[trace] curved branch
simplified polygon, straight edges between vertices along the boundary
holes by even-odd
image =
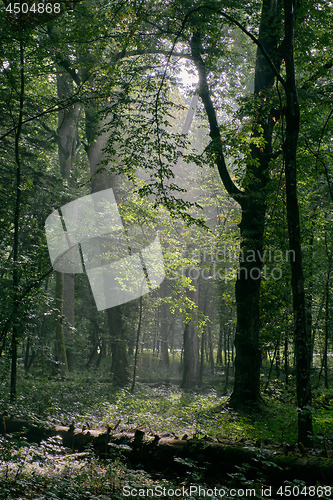
[[[216,112],[212,101],[210,95],[207,79],[207,74],[204,62],[201,56],[201,43],[199,34],[198,32],[193,35],[191,42],[191,47],[193,60],[197,68],[199,76],[199,90],[198,92],[203,102],[210,126],[210,136],[213,142],[214,150],[216,155],[215,159],[221,179],[227,191],[232,197],[234,200],[241,204],[242,197],[244,193],[237,187],[231,178],[225,162],[225,160],[222,148],[222,140],[217,120]]]
[[[193,14],[201,10],[208,10],[220,15],[236,26],[254,42],[261,51],[263,55],[267,61],[278,81],[285,87],[285,81],[281,75],[261,42],[249,31],[238,21],[233,17],[225,12],[217,8],[207,5],[202,5],[195,8],[188,12],[184,17],[180,31],[176,34],[175,43],[182,34],[185,27],[187,21],[191,16]],[[158,26],[162,33],[162,27]],[[175,44],[174,43],[171,52],[171,55]],[[166,33],[168,32],[164,31]]]
[[[245,34],[254,42],[261,51],[263,55],[267,61],[274,74],[279,82],[285,87],[286,82],[285,81],[280,74],[274,63],[268,54],[266,50],[260,41],[240,23],[235,19],[231,16],[224,12],[219,11],[220,15],[224,17],[229,21],[234,24]],[[206,8],[211,9],[210,6]]]

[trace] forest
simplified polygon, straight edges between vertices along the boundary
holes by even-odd
[[[0,5],[0,416],[0,499],[57,499],[80,500],[136,498],[242,499],[333,498],[333,56],[333,3],[329,0],[63,0],[2,1]]]

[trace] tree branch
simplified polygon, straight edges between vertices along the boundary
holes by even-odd
[[[79,91],[78,91],[67,99],[65,99],[51,106],[47,109],[22,121],[22,126],[30,122],[47,114],[58,111],[62,109],[66,109],[66,108],[74,103],[79,101],[71,100],[75,97],[79,95]],[[13,127],[10,129],[4,134],[0,136],[0,141],[9,135],[14,131],[15,131],[15,127]]]
[[[208,10],[215,13],[220,15],[236,26],[254,42],[261,51],[263,55],[267,61],[278,81],[285,87],[285,81],[279,72],[274,63],[268,54],[266,50],[260,41],[238,21],[233,17],[225,12],[215,7],[207,5],[202,5],[193,9],[186,14],[183,21],[181,29],[176,36],[177,41],[180,36],[181,36],[187,21],[191,16],[193,14],[201,10]],[[153,23],[149,21],[145,21],[149,24],[159,29],[162,34],[166,34],[171,35],[168,31],[163,29],[162,27]],[[188,41],[186,37],[183,38]]]
[[[210,126],[210,136],[212,140],[215,154],[215,159],[221,179],[227,191],[232,197],[234,200],[241,204],[242,195],[244,194],[235,184],[231,178],[226,165],[222,147],[222,140],[217,120],[216,112],[212,101],[210,95],[207,79],[207,74],[204,62],[201,56],[201,42],[199,33],[197,31],[193,36],[191,42],[192,57],[199,74],[199,90],[198,92],[204,105]]]
[[[76,84],[78,87],[81,83],[81,80],[79,76],[75,71],[74,69],[70,67],[70,62],[65,59],[58,53],[57,52],[56,59],[56,63],[63,67],[72,78],[73,80]]]
[[[117,62],[122,59],[128,57],[130,57],[138,55],[154,54],[159,55],[169,56],[171,51],[167,50],[155,49],[147,49],[149,50],[141,49],[135,49],[137,50],[125,51],[121,51],[117,53],[114,57],[115,62]],[[187,53],[181,52],[174,52],[173,50],[172,56],[175,57],[185,58],[188,59],[193,60],[192,55]]]

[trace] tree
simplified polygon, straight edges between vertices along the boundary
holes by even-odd
[[[40,170],[41,154],[31,154],[41,139],[35,119],[27,119],[28,114],[40,114],[39,103],[32,92],[37,80],[40,86],[40,96],[46,109],[54,95],[50,90],[50,84],[33,62],[36,55],[34,41],[30,33],[13,33],[9,24],[3,31],[2,61],[4,65],[1,73],[4,91],[8,100],[4,102],[1,140],[4,151],[4,170],[12,189],[7,191],[1,186],[4,203],[7,208],[7,217],[10,222],[7,224],[2,265],[1,278],[6,282],[10,272],[12,276],[12,285],[10,293],[2,296],[2,310],[1,351],[5,348],[6,336],[12,327],[11,356],[11,381],[10,394],[13,401],[16,396],[17,362],[20,347],[25,339],[37,326],[37,310],[42,310],[36,299],[43,279],[49,274],[49,267],[46,258],[46,248],[43,236],[45,215],[49,209],[50,198],[46,194],[57,182],[54,176],[45,170]],[[43,154],[50,162],[48,166],[52,168],[53,148],[45,141]],[[6,259],[10,267],[4,265]]]
[[[74,103],[71,105],[58,111],[58,125],[57,130],[54,134],[58,147],[58,152],[61,175],[69,187],[73,187],[73,175],[72,171],[75,164],[78,145],[78,127],[81,110],[79,103]],[[56,271],[56,277],[57,283],[62,280],[62,286],[56,286],[56,292],[61,293],[61,297],[57,297],[61,311],[62,311],[57,324],[58,338],[58,345],[61,346],[60,352],[66,353],[63,363],[68,366],[68,370],[73,370],[75,363],[75,354],[73,350],[71,330],[74,326],[75,280],[75,275],[70,273],[62,273],[60,277]],[[57,94],[60,101],[70,97],[74,91],[74,83],[72,79],[59,64],[56,75],[57,87]],[[52,41],[52,30],[50,26],[48,31]]]
[[[294,252],[294,257],[291,261],[291,281],[292,285],[295,334],[294,340],[295,344],[296,368],[297,372],[296,379],[296,384],[298,408],[298,439],[305,445],[311,444],[313,438],[311,404],[312,403],[310,374],[311,346],[311,333],[307,328],[305,301],[304,280],[302,260],[300,224],[297,190],[297,157],[298,139],[300,124],[300,109],[297,90],[294,56],[296,14],[296,2],[292,0],[284,0],[284,22],[285,38],[284,57],[286,68],[286,78],[284,84],[286,99],[286,109],[285,118],[286,122],[285,141],[283,145],[284,151],[286,190],[288,228],[290,249]]]
[[[183,359],[183,373],[181,386],[185,389],[192,388],[200,384],[199,345],[199,340],[197,327],[198,317],[195,317],[185,323],[184,334]],[[199,291],[199,285],[198,278],[191,278],[191,286],[192,290],[189,291],[189,298],[197,308],[198,307]]]
[[[234,406],[255,405],[260,402],[260,385],[259,308],[262,261],[261,256],[263,251],[265,215],[267,202],[265,190],[269,179],[269,166],[272,156],[272,135],[275,122],[271,109],[267,108],[266,101],[271,99],[271,92],[281,58],[278,51],[281,33],[281,2],[264,2],[262,7],[255,72],[254,93],[257,113],[253,120],[252,129],[253,138],[247,161],[243,192],[238,188],[233,181],[227,168],[223,152],[222,139],[218,124],[216,112],[209,89],[206,66],[202,56],[204,51],[199,30],[195,26],[191,44],[191,53],[199,74],[199,94],[203,102],[209,123],[212,142],[212,149],[222,182],[230,195],[241,205],[242,217],[240,224],[241,248],[246,261],[240,263],[236,284],[237,325],[235,341],[236,351],[234,389],[230,400]],[[247,258],[248,254],[255,257],[252,259]]]
[[[12,250],[13,260],[12,292],[13,298],[13,309],[17,309],[19,298],[19,281],[20,281],[18,264],[19,256],[19,239],[20,229],[21,207],[21,163],[20,144],[22,127],[25,92],[25,78],[24,55],[24,45],[21,39],[19,45],[20,75],[19,100],[19,109],[17,122],[15,125],[14,147],[15,153],[16,173],[14,221],[13,244]],[[11,375],[10,396],[11,402],[16,399],[17,356],[18,340],[18,330],[16,321],[14,320],[12,330],[11,353]]]
[[[31,308],[33,294],[20,310],[26,291],[46,273],[47,251],[41,235],[46,214],[77,196],[112,186],[118,197],[120,212],[128,224],[140,226],[142,219],[166,231],[165,256],[167,274],[179,265],[187,269],[207,270],[207,288],[197,279],[185,274],[172,282],[160,305],[162,313],[163,359],[167,360],[170,314],[177,314],[177,325],[185,321],[183,386],[188,388],[199,380],[199,326],[211,316],[229,323],[219,334],[219,362],[223,344],[227,363],[233,331],[233,313],[230,286],[211,276],[208,262],[190,262],[178,248],[212,246],[217,253],[226,244],[222,224],[210,224],[211,233],[185,228],[183,223],[203,227],[191,169],[194,162],[207,169],[214,164],[233,206],[239,205],[240,252],[236,285],[237,326],[235,383],[231,399],[234,406],[251,408],[260,402],[260,346],[273,346],[276,360],[282,343],[288,352],[291,306],[287,287],[291,276],[295,322],[295,347],[299,417],[299,440],[308,445],[311,435],[311,397],[310,376],[311,350],[316,343],[323,348],[323,365],[326,369],[330,321],[331,262],[328,201],[332,201],[329,142],[332,112],[327,85],[330,60],[321,55],[313,69],[307,51],[317,51],[326,46],[318,27],[315,46],[309,44],[301,18],[318,19],[326,4],[295,6],[291,0],[263,0],[261,12],[256,3],[250,11],[235,0],[220,5],[217,1],[193,6],[190,2],[130,2],[125,4],[103,0],[79,4],[73,13],[54,19],[45,30],[37,24],[18,34],[12,49],[8,51],[9,25],[2,54],[4,87],[1,99],[2,159],[8,185],[0,185],[5,207],[0,209],[4,245],[0,246],[3,319],[1,341],[12,328],[12,380],[16,378],[16,359],[23,341],[31,335],[30,325],[38,324],[47,333],[43,306]],[[127,308],[116,308],[98,315],[90,308],[91,296],[79,277],[78,322],[81,347],[88,364],[98,355],[112,351],[112,371],[117,384],[127,383],[127,348],[137,316],[136,306],[130,322]],[[175,133],[177,120],[190,96],[175,89],[175,84],[184,67],[178,58],[199,75],[199,94],[209,127],[210,143],[197,154],[183,134]],[[282,282],[274,283],[264,276],[264,249],[275,244],[288,249],[282,230],[284,214],[287,218],[291,253],[291,269]],[[72,291],[63,303],[62,282],[50,280],[49,293],[57,292],[61,320],[57,329],[58,345],[64,346],[63,326],[73,322]],[[325,272],[309,266],[313,255],[324,255]],[[145,305],[142,330],[142,343],[151,338]],[[323,105],[325,117],[316,116],[311,125],[311,106]],[[219,296],[222,308],[211,308],[208,298]],[[206,199],[212,195],[203,176],[200,185]],[[201,361],[205,359],[207,336],[201,335]],[[311,234],[304,258],[300,241]],[[294,49],[295,43],[304,46],[299,57]],[[130,182],[122,181],[121,172],[127,172]],[[328,227],[317,224],[324,214]],[[59,348],[64,368],[66,350]],[[256,46],[255,64],[248,68]],[[234,230],[232,247],[239,248]],[[218,333],[207,329],[209,339]],[[226,203],[225,219],[231,215]],[[56,165],[57,147],[61,165]],[[167,247],[177,241],[172,253]],[[272,305],[274,294],[280,298]],[[213,188],[222,192],[221,184]],[[92,345],[89,353],[88,336]]]
[[[301,238],[297,196],[296,172],[299,125],[299,107],[295,77],[294,47],[295,15],[296,8],[293,2],[263,1],[260,17],[259,37],[254,36],[241,19],[233,17],[225,10],[221,10],[215,5],[208,4],[183,11],[182,23],[174,38],[168,61],[178,40],[189,42],[190,35],[191,56],[199,74],[199,94],[203,102],[209,123],[212,142],[211,150],[223,183],[229,194],[241,205],[242,219],[240,224],[241,250],[246,257],[239,269],[236,286],[237,319],[236,344],[236,369],[234,390],[230,400],[236,406],[257,404],[260,399],[259,308],[260,286],[267,200],[267,190],[273,158],[281,155],[281,151],[272,152],[273,127],[283,116],[287,126],[282,141],[285,172],[287,212],[290,249],[294,257],[291,261],[293,304],[295,319],[295,345],[297,372],[297,391],[299,407],[299,439],[308,444],[307,434],[312,432],[310,407],[311,399],[309,353],[309,337],[306,326],[305,296],[301,249]],[[213,64],[210,58],[212,31],[213,20],[209,13],[222,17],[231,25],[239,29],[257,45],[257,53],[254,83],[254,94],[249,151],[245,160],[246,167],[242,190],[238,188],[231,176],[226,164],[216,109],[209,86],[207,66],[211,69]],[[273,93],[274,80],[283,87],[285,104],[281,101],[280,89]],[[284,59],[286,77],[280,67]]]

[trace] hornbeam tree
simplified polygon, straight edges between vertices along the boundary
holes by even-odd
[[[308,446],[312,441],[311,392],[310,371],[311,335],[307,330],[299,212],[297,196],[297,151],[300,122],[300,115],[295,74],[294,48],[295,42],[296,6],[294,0],[285,0],[284,5],[279,0],[272,2],[263,0],[259,36],[256,40],[238,21],[223,12],[222,16],[248,34],[257,45],[254,91],[259,100],[253,135],[262,137],[264,141],[251,145],[251,154],[246,166],[246,176],[248,180],[243,191],[239,190],[233,182],[227,169],[222,150],[222,142],[214,106],[210,95],[205,64],[201,55],[203,51],[199,31],[194,31],[191,44],[193,58],[199,74],[200,87],[199,93],[204,105],[210,127],[210,134],[214,147],[215,159],[223,184],[230,195],[241,205],[242,217],[240,225],[241,247],[245,256],[249,250],[259,257],[254,261],[240,263],[236,284],[237,326],[235,341],[236,351],[234,389],[230,401],[236,406],[259,402],[260,389],[259,314],[260,280],[256,271],[262,269],[261,258],[263,247],[265,217],[267,202],[265,191],[269,178],[269,170],[272,157],[272,141],[274,125],[277,120],[273,109],[265,110],[265,105],[275,81],[283,87],[286,103],[284,112],[286,125],[283,143],[283,152],[285,171],[287,218],[288,222],[289,246],[292,252],[291,269],[294,318],[294,338],[296,362],[296,380],[298,411],[298,440]],[[286,76],[282,78],[280,68],[284,59]]]
[[[298,439],[304,444],[310,444],[312,433],[310,367],[311,338],[307,330],[299,212],[297,196],[297,157],[300,114],[295,73],[295,50],[296,4],[293,0],[263,0],[260,17],[259,33],[255,36],[255,28],[247,26],[253,22],[247,12],[242,15],[235,9],[236,1],[223,9],[213,1],[197,7],[180,5],[172,11],[177,29],[170,29],[171,23],[164,25],[163,21],[150,23],[166,37],[167,32],[173,41],[168,62],[178,42],[190,48],[189,58],[193,61],[199,76],[199,93],[208,120],[211,140],[210,151],[218,170],[225,189],[241,208],[240,237],[241,256],[236,283],[237,325],[235,343],[236,347],[235,378],[231,402],[236,407],[252,407],[260,402],[260,351],[259,347],[260,313],[260,284],[263,265],[262,260],[267,206],[269,201],[267,189],[275,159],[282,157],[285,174],[286,196],[289,242],[291,253],[291,279],[294,315],[294,334],[298,414]],[[224,27],[219,24],[219,34],[214,38],[212,34],[217,18],[224,19],[228,27],[234,30],[238,29],[256,44],[257,50],[254,77],[254,94],[251,111],[252,119],[248,152],[243,163],[245,168],[241,189],[236,183],[225,159],[226,146],[219,122],[220,103],[214,94],[211,83],[218,76],[211,74],[215,59],[220,57],[219,50],[215,45]],[[272,143],[273,137],[277,137],[282,147],[273,151]],[[280,131],[273,136],[276,123],[279,123]]]
[[[280,52],[282,13],[280,1],[269,2],[264,0],[262,8],[254,80],[254,94],[257,105],[251,133],[252,139],[247,163],[243,190],[239,189],[232,179],[227,166],[223,150],[223,143],[218,122],[217,113],[209,87],[206,63],[203,57],[204,49],[202,41],[202,33],[198,27],[194,26],[191,41],[191,54],[199,75],[199,93],[204,106],[209,124],[213,155],[222,181],[226,190],[241,207],[241,214],[240,230],[242,255],[246,257],[239,265],[236,283],[237,326],[235,341],[236,350],[234,391],[231,396],[231,402],[235,407],[256,405],[260,403],[260,386],[259,309],[265,218],[267,203],[265,189],[269,181],[269,169],[272,156],[272,139],[274,126],[276,119],[272,110],[268,108],[266,101],[270,99],[277,72],[281,62]],[[254,255],[253,259],[246,259],[247,255]],[[229,22],[234,23],[230,17],[226,16]]]

